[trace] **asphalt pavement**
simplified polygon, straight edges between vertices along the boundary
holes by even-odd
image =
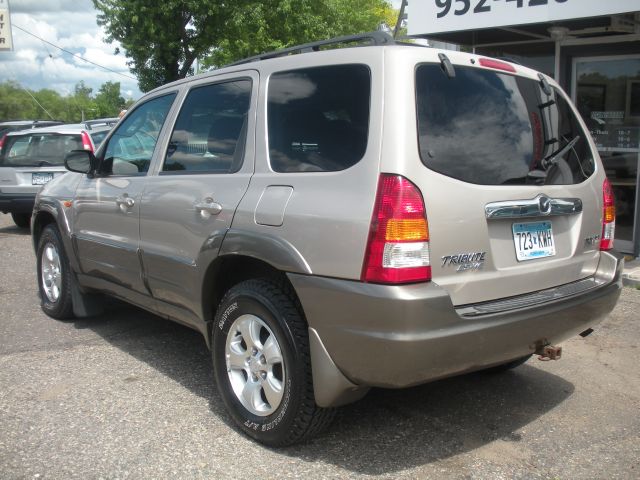
[[[501,374],[476,373],[400,391],[373,390],[361,402],[342,408],[328,431],[306,444],[277,450],[259,446],[234,428],[214,384],[209,353],[200,334],[135,308],[116,303],[100,317],[67,322],[51,320],[41,312],[36,288],[35,263],[29,233],[15,227],[8,215],[0,215],[0,479],[251,478],[359,478],[364,477],[494,479],[640,479],[640,371],[638,367],[640,331],[640,290],[626,287],[617,308],[588,338],[577,337],[563,344],[563,358],[556,362],[530,361],[515,370]]]

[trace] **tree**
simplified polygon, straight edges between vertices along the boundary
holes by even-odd
[[[125,101],[120,94],[120,84],[116,82],[107,82],[101,86],[95,99],[92,95],[93,90],[82,82],[76,84],[73,95],[63,96],[51,89],[42,89],[38,91],[28,90],[12,80],[0,83],[0,121],[11,120],[24,120],[49,119],[49,113],[53,119],[68,122],[78,122],[84,119],[95,118],[101,116],[116,116],[122,108],[128,108],[134,100]]]
[[[380,24],[387,21],[395,11],[386,0],[267,0],[249,2],[248,8],[236,10],[226,23],[227,34],[204,62],[204,66],[219,66],[245,57],[312,41],[376,30]]]
[[[74,95],[70,96],[67,103],[70,110],[67,117],[70,121],[79,121],[96,116],[97,112],[97,107],[92,95],[93,89],[85,84],[84,81],[81,81],[75,85],[74,91]]]
[[[100,88],[98,93],[95,98],[95,102],[97,109],[97,117],[115,117],[125,107],[125,101],[120,92],[120,83],[107,81]]]
[[[204,59],[204,66],[217,66],[248,56],[275,49],[324,38],[373,30],[393,12],[388,0],[239,0],[224,2],[212,0],[166,0],[159,2],[152,0],[92,0],[99,11],[97,22],[106,29],[108,42],[120,41],[130,60],[128,64],[132,73],[137,76],[141,90],[146,91],[168,82],[182,78],[192,73],[195,59]]]

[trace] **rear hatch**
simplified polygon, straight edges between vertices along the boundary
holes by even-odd
[[[65,173],[64,158],[71,150],[83,148],[83,142],[80,134],[33,133],[25,135],[6,135],[0,154],[0,188],[3,193],[25,194],[37,192],[41,186],[47,183],[55,177]]]
[[[458,54],[453,77],[441,62],[418,62],[414,68],[418,157],[410,178],[420,189],[424,197],[430,236],[429,245],[433,280],[449,292],[455,305],[463,305],[519,295],[577,281],[594,273],[599,260],[599,237],[602,232],[602,185],[604,178],[589,136],[565,94],[530,70],[509,64]]]

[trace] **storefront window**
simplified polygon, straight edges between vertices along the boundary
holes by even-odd
[[[616,225],[616,239],[618,248],[629,253],[634,253],[634,228],[637,218],[636,207],[637,203],[638,165],[640,154],[640,56],[629,57],[579,58],[574,62],[575,94],[577,107],[588,126],[597,145],[607,174],[614,188],[617,214]]]

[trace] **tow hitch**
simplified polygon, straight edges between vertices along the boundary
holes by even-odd
[[[536,349],[535,354],[539,356],[538,359],[542,361],[557,360],[561,358],[562,354],[562,347],[550,345],[541,345]]]

